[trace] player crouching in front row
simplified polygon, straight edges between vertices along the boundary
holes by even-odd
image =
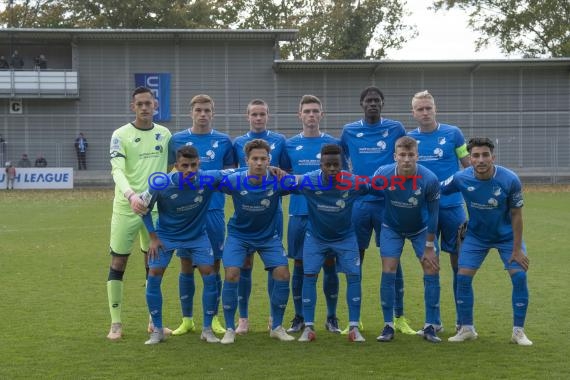
[[[217,170],[199,171],[200,160],[196,147],[184,146],[177,151],[175,167],[178,171],[167,175],[170,182],[167,187],[161,190],[149,189],[148,207],[151,211],[156,203],[158,210],[158,220],[155,228],[150,211],[142,217],[151,237],[149,252],[149,273],[146,291],[146,297],[149,311],[153,321],[154,329],[145,344],[155,344],[165,340],[162,324],[162,301],[161,284],[162,278],[175,250],[181,261],[181,271],[179,277],[180,298],[184,323],[192,322],[190,328],[194,329],[192,318],[194,287],[193,275],[194,271],[193,266],[197,266],[204,283],[202,299],[203,309],[203,327],[201,339],[211,343],[216,343],[220,341],[214,334],[211,327],[212,319],[215,314],[218,294],[213,266],[214,262],[213,252],[205,230],[207,213],[214,189],[223,179],[226,172]],[[205,177],[213,179],[212,186],[200,186],[199,179]]]

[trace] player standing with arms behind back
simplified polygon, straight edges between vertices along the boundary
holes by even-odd
[[[300,100],[298,116],[302,124],[302,132],[288,139],[286,143],[287,158],[289,159],[293,174],[303,174],[319,169],[321,158],[321,148],[327,144],[334,144],[338,145],[339,141],[333,137],[320,131],[320,122],[324,115],[320,99],[312,95],[304,95]],[[291,282],[291,289],[295,310],[295,316],[287,333],[302,331],[304,325],[302,293],[304,279],[303,264],[303,248],[308,225],[308,211],[306,198],[299,194],[291,194],[289,209],[289,217],[287,238],[289,258],[294,259],[294,267]],[[339,280],[334,259],[328,257],[323,266],[323,291],[326,297],[327,311],[327,318],[325,326],[328,331],[335,333],[340,333],[338,326],[338,319],[336,315],[339,287]],[[347,167],[343,159],[341,169]]]
[[[433,96],[427,90],[415,94],[412,100],[412,113],[414,118],[419,124],[418,128],[408,133],[409,136],[415,138],[418,143],[419,163],[434,173],[440,182],[445,180],[460,170],[459,161],[464,168],[470,166],[469,155],[463,134],[458,127],[436,122],[436,108]],[[440,246],[442,251],[448,252],[453,273],[453,292],[455,300],[457,287],[458,255],[458,232],[465,222],[466,217],[461,194],[455,193],[440,197],[439,207],[438,228],[436,235],[436,241],[441,237],[441,242]],[[441,321],[435,327],[437,332],[443,330]],[[458,329],[458,316],[456,316],[456,329]],[[416,333],[423,335],[423,329]]]
[[[382,118],[381,114],[384,103],[384,94],[376,87],[371,86],[364,89],[360,95],[360,105],[364,112],[364,118],[344,126],[341,136],[341,143],[346,157],[350,160],[352,174],[372,177],[375,171],[381,166],[393,163],[395,142],[399,138],[407,134],[401,122],[393,120]],[[357,200],[354,206],[352,217],[357,237],[362,268],[365,250],[368,248],[372,232],[375,231],[376,244],[379,245],[379,240],[384,210],[384,198],[376,195],[368,195]],[[398,265],[396,284],[395,325],[396,329],[407,334],[416,334],[415,330],[411,329],[404,315],[403,308],[404,287],[401,266]],[[348,333],[348,326],[342,333]]]
[[[249,123],[250,129],[246,134],[238,137],[234,141],[234,150],[236,161],[239,167],[247,167],[247,157],[245,151],[245,145],[249,142],[255,139],[261,139],[267,142],[270,148],[269,159],[269,165],[285,168],[288,165],[286,159],[285,144],[286,140],[284,136],[267,129],[267,125],[269,118],[269,108],[267,103],[261,99],[253,99],[248,103],[246,113],[247,119]],[[249,330],[248,308],[252,285],[253,255],[256,252],[250,252],[246,257],[245,261],[240,273],[238,295],[239,305],[239,313],[240,317],[236,333],[241,334],[246,334]],[[278,209],[277,219],[279,233],[282,238],[283,232],[283,214],[280,202]],[[272,283],[273,279],[272,275],[268,271],[268,291],[270,292],[273,287]],[[270,317],[269,325],[272,325],[271,316]]]
[[[192,98],[190,104],[190,110],[192,121],[192,127],[173,135],[169,145],[169,166],[175,163],[177,150],[183,146],[193,146],[199,151],[201,168],[205,170],[218,170],[231,168],[235,167],[235,162],[232,143],[228,135],[213,129],[212,124],[215,112],[214,100],[210,96],[200,93]],[[224,210],[225,200],[224,194],[217,192],[212,195],[212,199],[206,219],[206,230],[214,255],[214,269],[216,276],[216,284],[218,292],[217,299],[217,306],[221,298],[222,281],[220,275],[220,267],[226,230]],[[181,272],[179,280],[179,292],[181,300],[193,298],[195,287],[194,273],[191,271],[187,273]],[[182,335],[195,330],[195,326],[193,318],[193,305],[186,302],[183,312],[183,320],[180,326],[173,331],[173,335]],[[218,316],[218,305],[212,321],[212,329],[217,333],[225,333]]]

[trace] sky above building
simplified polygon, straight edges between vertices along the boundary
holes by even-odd
[[[407,25],[416,25],[419,34],[416,38],[409,40],[401,50],[390,50],[387,58],[397,60],[428,60],[485,59],[519,58],[514,56],[508,56],[501,52],[498,46],[491,44],[487,47],[479,51],[475,51],[475,42],[479,35],[468,26],[468,12],[457,9],[453,9],[449,11],[437,11],[426,9],[433,2],[429,0],[407,0],[407,8],[412,14],[403,20]]]

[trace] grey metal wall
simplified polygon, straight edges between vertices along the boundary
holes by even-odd
[[[172,121],[163,124],[175,132],[191,126],[187,105],[194,94],[205,93],[211,95],[216,102],[215,128],[234,137],[248,130],[244,109],[251,98],[264,98],[270,105],[270,128],[290,136],[298,132],[300,128],[296,114],[300,97],[304,94],[315,94],[323,100],[326,114],[321,128],[336,137],[345,123],[361,118],[362,113],[358,103],[359,93],[364,87],[373,84],[381,88],[386,96],[384,116],[402,121],[408,130],[416,127],[410,112],[411,97],[415,92],[427,89],[436,97],[439,121],[460,126],[466,136],[483,135],[497,141],[498,162],[521,172],[538,175],[543,173],[546,181],[555,182],[570,171],[570,75],[566,67],[544,67],[540,65],[492,67],[437,67],[423,68],[412,65],[376,70],[315,70],[307,69],[273,70],[273,41],[212,41],[184,40],[176,42],[164,41],[84,41],[78,42],[75,63],[80,75],[80,100],[24,100],[24,115],[8,115],[8,99],[0,99],[0,132],[7,141],[4,159],[17,160],[23,151],[33,158],[42,151],[51,166],[75,166],[74,138],[82,130],[89,140],[88,169],[108,170],[108,141],[113,130],[133,119],[129,109],[130,94],[134,85],[134,73],[153,72],[167,72],[172,74],[171,101]]]

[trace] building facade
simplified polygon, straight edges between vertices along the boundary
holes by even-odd
[[[41,153],[51,166],[76,167],[74,140],[81,131],[89,141],[88,166],[89,170],[109,170],[108,147],[111,131],[133,119],[129,108],[130,94],[135,86],[135,75],[144,73],[169,74],[170,119],[159,122],[174,132],[190,127],[189,100],[196,94],[207,93],[215,100],[214,128],[235,137],[249,130],[245,114],[247,103],[254,98],[266,99],[270,108],[269,128],[290,136],[299,132],[300,126],[296,113],[300,96],[312,93],[323,100],[326,114],[320,128],[338,137],[344,124],[363,117],[359,102],[360,91],[368,85],[377,85],[386,96],[383,116],[402,121],[408,130],[416,127],[410,111],[412,94],[427,89],[436,97],[439,121],[460,126],[466,137],[480,135],[492,138],[497,144],[497,162],[543,182],[559,182],[570,175],[570,59],[545,59],[450,61],[293,61],[279,59],[279,45],[294,40],[296,30],[107,30],[5,29],[0,32],[0,54],[9,57],[16,49],[24,60],[24,68],[20,70],[0,70],[0,134],[4,140],[1,159],[16,161],[24,151],[33,159]],[[43,53],[49,62],[46,70],[33,67],[33,58]]]

